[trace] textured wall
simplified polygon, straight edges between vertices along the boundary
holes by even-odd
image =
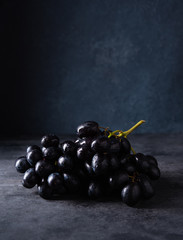
[[[116,128],[126,129],[139,120],[144,119],[148,122],[136,132],[174,132],[183,131],[182,125],[183,119],[183,96],[182,92],[183,86],[183,0],[91,0],[73,0],[51,1],[47,0],[17,1],[3,0],[1,4],[0,17],[1,22],[2,50],[3,65],[1,71],[1,90],[0,103],[2,116],[0,129],[2,133],[11,132],[18,134],[29,133],[43,133],[47,132],[64,133],[72,133],[80,122],[87,120],[94,120],[99,121],[101,125]]]

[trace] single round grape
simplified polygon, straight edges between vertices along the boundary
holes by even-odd
[[[141,185],[137,182],[132,182],[128,184],[122,189],[121,194],[122,201],[128,205],[129,206],[134,206],[140,199],[142,194],[140,186]]]
[[[131,145],[129,141],[128,142],[127,138],[121,137],[121,153],[129,154],[131,150]]]
[[[54,172],[56,173],[53,173],[48,176],[48,180],[47,180],[49,187],[50,187],[55,190],[56,190],[63,187],[64,182],[63,177],[64,176],[61,176],[58,172]]]
[[[35,145],[30,145],[27,149],[27,153],[28,153],[33,150],[37,149],[37,150],[41,151],[41,148],[39,146]]]
[[[75,163],[75,159],[69,156],[61,156],[58,160],[58,167],[60,171],[65,172],[71,172],[73,170]]]
[[[103,190],[102,186],[99,182],[93,181],[95,182],[91,182],[89,185],[88,190],[88,195],[91,199],[95,199],[100,198],[103,194]]]
[[[146,159],[145,155],[144,155],[140,153],[139,153],[135,155],[136,162],[138,170],[139,171],[143,173],[148,173],[149,170],[151,165],[150,164]]]
[[[124,167],[125,167],[126,172],[130,175],[133,175],[137,170],[135,165],[128,163],[126,163]]]
[[[31,151],[27,154],[27,160],[31,166],[35,166],[35,165],[38,161],[42,160],[43,156],[42,152],[36,149]]]
[[[57,161],[60,155],[60,152],[58,148],[59,147],[49,147],[45,149],[43,154],[46,160],[53,161],[53,163],[56,159]]]
[[[149,199],[153,197],[155,192],[154,193],[154,189],[148,177],[144,175],[141,175],[139,179],[141,180],[139,181],[142,191],[143,196],[145,199]]]
[[[61,144],[61,148],[62,152],[64,155],[68,155],[72,156],[76,154],[77,146],[73,141],[66,141],[62,143]]]
[[[113,154],[109,156],[109,167],[111,171],[119,170],[120,166],[120,161],[119,157],[115,154]]]
[[[77,158],[81,160],[81,161],[90,160],[91,160],[94,154],[91,150],[91,149],[86,146],[84,147],[79,147],[77,150]]]
[[[122,167],[122,169],[125,169],[129,175],[133,175],[138,169],[136,160],[135,156],[131,154],[127,154],[124,159],[127,161],[122,160],[124,161],[122,162],[124,163]]]
[[[122,189],[122,187],[124,187],[129,181],[129,177],[127,173],[128,172],[123,171],[119,171],[119,169],[116,173],[111,176],[110,175],[109,181],[109,185],[112,190],[118,189]]]
[[[158,166],[158,162],[157,161],[154,157],[150,155],[146,155],[145,158],[148,162],[152,165]]]
[[[35,168],[29,168],[24,174],[22,182],[22,185],[27,188],[32,188],[38,183],[39,179],[34,169]]]
[[[126,159],[125,155],[121,155],[120,157],[119,155],[120,165],[123,170],[124,168],[124,167],[127,162],[127,157]]]
[[[37,174],[38,175],[42,178],[44,178],[51,174],[51,173],[55,171],[55,165],[53,163],[45,161],[46,160],[41,160],[37,162],[35,166],[35,171]]]
[[[38,193],[42,198],[47,199],[51,199],[53,195],[53,189],[49,187],[47,181],[44,181],[40,183],[37,188],[38,192]]]
[[[153,165],[152,164],[149,170],[147,175],[148,175],[150,179],[155,180],[159,179],[160,177],[160,172],[159,168]]]
[[[15,167],[17,171],[17,172],[24,173],[30,168],[31,168],[31,166],[28,162],[26,156],[21,156],[23,157],[20,157],[16,160]]]
[[[138,162],[138,167],[139,171],[144,173],[148,173],[149,170],[151,166],[148,161],[147,162],[145,158],[144,160]]]
[[[121,150],[121,141],[120,143],[119,139],[115,138],[110,137],[112,138],[109,139],[110,147],[109,149],[110,153],[119,153]]]
[[[65,173],[63,174],[64,180],[64,184],[67,190],[71,193],[76,193],[80,191],[81,189],[81,183],[79,179],[76,175]]]
[[[85,122],[79,126],[78,126],[77,130],[77,134],[79,138],[88,137],[90,137],[98,135],[100,132],[98,123],[97,123],[93,121],[89,121]]]
[[[48,135],[46,135],[42,137],[41,141],[41,145],[46,148],[51,147],[58,147],[59,143],[59,139],[56,135],[52,134]]]
[[[107,154],[98,154],[98,153],[93,156],[91,165],[94,173],[98,176],[100,175],[104,175],[108,173],[109,169],[109,159]]]
[[[100,136],[94,140],[91,144],[91,148],[94,152],[98,153],[102,153],[109,152],[110,148],[110,144],[109,139],[105,136]]]

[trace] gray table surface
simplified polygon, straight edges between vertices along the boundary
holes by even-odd
[[[152,154],[158,159],[160,168],[162,173],[161,179],[156,183],[156,195],[150,200],[139,203],[136,207],[132,208],[125,205],[120,201],[93,202],[85,199],[45,200],[39,197],[36,193],[36,188],[30,189],[23,188],[21,184],[22,175],[16,172],[14,165],[15,159],[24,153],[27,145],[38,143],[38,138],[32,138],[4,140],[0,140],[0,239],[17,239],[21,240],[38,239],[79,239],[92,239],[135,240],[133,239],[147,240],[156,239],[179,240],[183,240],[183,135],[178,134],[166,135],[161,134],[157,135],[145,134],[147,135],[134,135],[130,136],[131,143],[137,152],[143,152],[147,154]]]

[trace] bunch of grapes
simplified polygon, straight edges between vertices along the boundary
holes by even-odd
[[[154,196],[154,189],[151,180],[157,180],[160,176],[160,172],[157,161],[153,156],[135,153],[126,136],[145,121],[142,120],[126,132],[118,130],[112,131],[107,128],[99,127],[98,123],[91,121],[83,122],[77,129],[77,139],[74,141],[68,140],[61,143],[56,135],[46,135],[41,140],[41,148],[35,144],[28,147],[26,156],[19,157],[16,161],[15,167],[17,171],[24,174],[22,182],[23,186],[27,188],[32,188],[37,185],[38,194],[45,199],[53,199],[58,196],[59,198],[69,194],[85,195],[92,199],[100,199],[104,197],[115,196],[121,196],[122,201],[128,205],[133,206],[141,199],[148,199]]]

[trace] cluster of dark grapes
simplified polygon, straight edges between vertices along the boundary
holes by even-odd
[[[28,146],[26,155],[18,158],[15,165],[17,171],[24,174],[22,182],[23,186],[27,188],[32,188],[36,185],[40,196],[46,199],[53,199],[58,196],[61,197],[67,194],[83,194],[92,199],[100,199],[111,196],[121,196],[123,202],[130,206],[134,206],[141,198],[150,199],[154,194],[154,189],[151,180],[157,180],[160,176],[160,172],[157,161],[153,156],[145,155],[141,153],[131,154],[131,146],[126,137],[121,136],[111,135],[111,130],[102,130],[96,122],[92,121],[88,121],[77,127],[77,139],[73,141],[68,140],[61,143],[56,135],[46,135],[41,140],[42,149],[36,145]]]

